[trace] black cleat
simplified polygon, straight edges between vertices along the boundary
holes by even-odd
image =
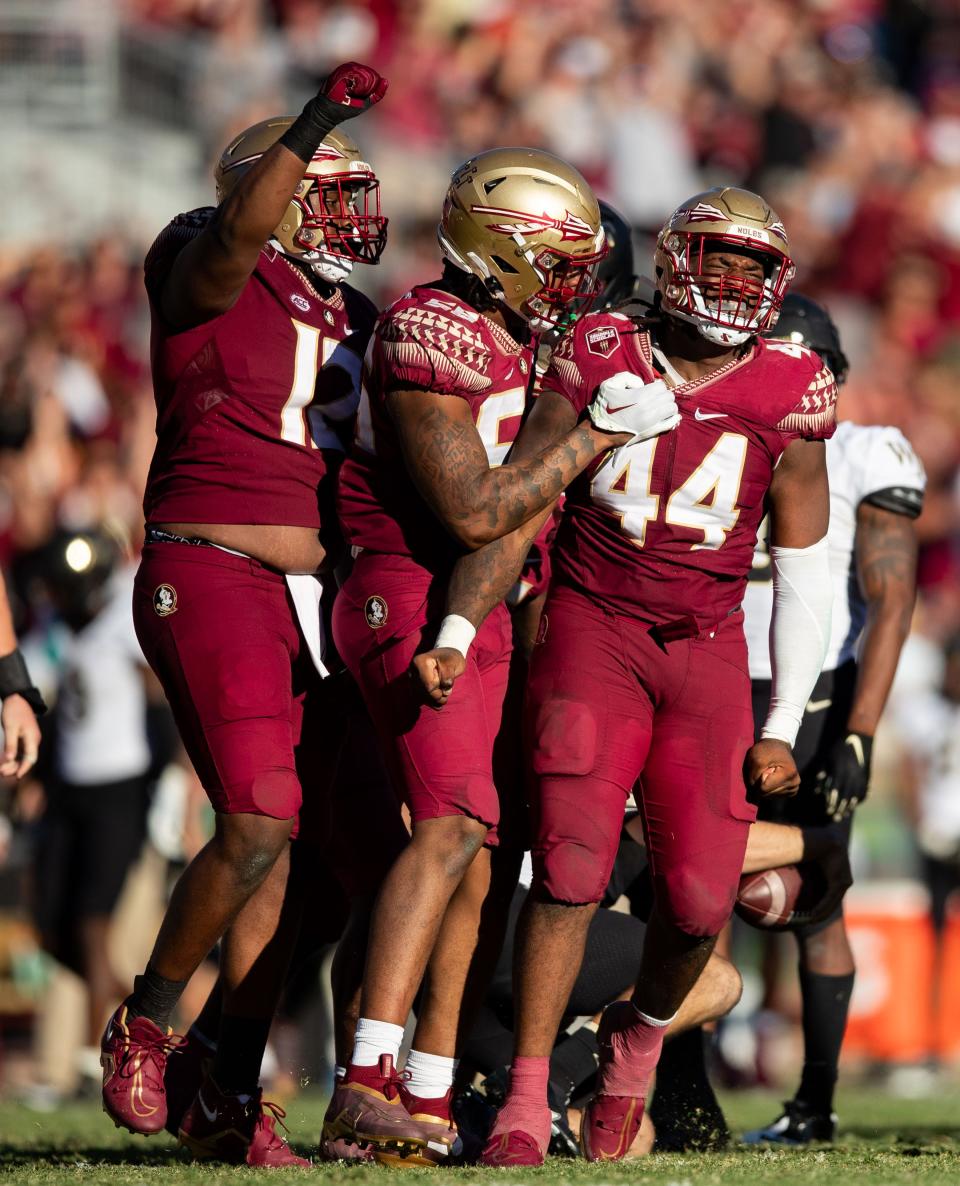
[[[548,1101],[551,1113],[551,1134],[547,1153],[552,1156],[575,1158],[581,1157],[579,1143],[569,1125],[566,1103],[561,1092],[556,1090],[552,1085],[548,1085]]]
[[[813,1111],[804,1102],[795,1100],[785,1101],[783,1113],[767,1127],[745,1133],[742,1139],[744,1144],[756,1145],[765,1143],[796,1146],[817,1142],[833,1143],[836,1139],[838,1117],[835,1113],[822,1113]]]
[[[709,1083],[705,1081],[688,1085],[672,1084],[668,1087],[658,1084],[648,1111],[656,1132],[655,1152],[717,1152],[728,1147],[730,1140],[730,1133],[721,1107]]]

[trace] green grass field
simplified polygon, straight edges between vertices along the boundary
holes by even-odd
[[[547,1183],[612,1183],[635,1180],[672,1186],[775,1184],[781,1186],[852,1182],[880,1186],[921,1182],[926,1186],[955,1186],[960,1180],[960,1090],[923,1100],[896,1100],[878,1093],[852,1089],[840,1094],[839,1107],[843,1122],[840,1144],[806,1151],[745,1150],[713,1155],[658,1155],[615,1166],[594,1167],[581,1162],[554,1159],[538,1171],[410,1170],[401,1173],[470,1183],[493,1177]],[[95,1104],[73,1105],[50,1115],[39,1115],[15,1104],[0,1104],[0,1181],[16,1186],[156,1184],[213,1184],[231,1181],[277,1181],[278,1172],[191,1164],[170,1138],[139,1139],[115,1129]],[[324,1110],[321,1097],[307,1095],[294,1102],[287,1117],[295,1147],[309,1155]],[[724,1100],[732,1128],[737,1132],[772,1119],[770,1095],[742,1094]],[[364,1185],[394,1172],[382,1168],[321,1166],[309,1171],[291,1171],[297,1180]]]

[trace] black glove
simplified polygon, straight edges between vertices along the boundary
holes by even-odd
[[[350,62],[337,67],[324,82],[316,96],[307,102],[301,114],[281,137],[280,142],[302,159],[305,163],[309,163],[324,137],[339,124],[361,114],[380,101],[388,87],[387,80],[371,67],[358,63]]]
[[[837,823],[850,815],[867,794],[869,785],[873,739],[870,735],[852,731],[836,742],[826,756],[821,769],[817,772],[814,787],[815,792],[824,796],[826,814]]]

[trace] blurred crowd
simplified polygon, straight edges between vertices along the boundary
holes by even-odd
[[[668,0],[128,0],[116,0],[125,26],[142,38],[175,36],[201,53],[194,132],[209,163],[232,131],[301,102],[334,63],[353,58],[373,62],[390,80],[390,94],[362,131],[363,146],[382,182],[383,211],[390,217],[390,245],[370,293],[382,303],[436,272],[434,227],[446,179],[456,163],[479,150],[506,143],[542,145],[571,161],[635,226],[638,271],[650,270],[651,235],[680,199],[716,183],[744,184],[763,193],[784,219],[799,270],[795,288],[826,302],[837,321],[853,368],[841,401],[841,418],[900,426],[929,473],[926,507],[918,524],[922,546],[917,631],[930,656],[960,630],[960,9],[948,0]],[[34,583],[32,559],[56,527],[106,526],[134,559],[142,534],[140,498],[154,437],[148,357],[149,322],[139,268],[147,245],[107,225],[98,240],[77,245],[57,239],[0,246],[0,562],[11,584],[21,632],[38,631],[52,612]],[[896,783],[908,737],[899,737],[888,766]]]

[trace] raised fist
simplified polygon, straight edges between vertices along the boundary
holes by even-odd
[[[349,109],[351,113],[343,118],[350,118],[367,110],[382,99],[388,87],[388,81],[371,67],[357,62],[349,62],[340,65],[333,70],[321,86],[319,94],[324,97]]]
[[[612,433],[631,433],[633,441],[641,441],[671,430],[680,422],[680,416],[674,395],[661,379],[645,384],[640,377],[628,372],[619,372],[600,384],[596,395],[587,410],[593,425],[601,431]]]

